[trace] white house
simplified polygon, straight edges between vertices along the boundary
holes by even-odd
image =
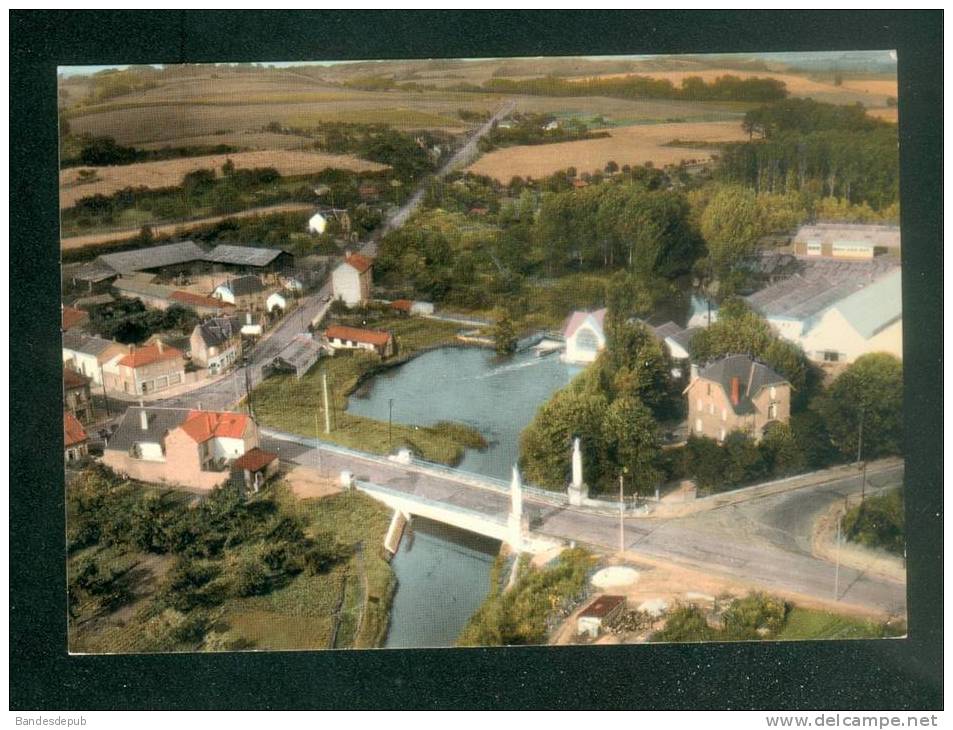
[[[73,332],[68,332],[63,335],[62,357],[64,364],[69,363],[73,369],[87,376],[97,385],[103,386],[103,370],[123,357],[129,352],[129,348],[124,345],[97,337]]]
[[[320,213],[316,213],[309,219],[308,226],[308,232],[314,234],[322,234],[325,232],[327,225],[327,219]]]
[[[566,342],[566,348],[563,358],[566,362],[575,363],[591,363],[606,346],[606,338],[604,330],[605,308],[593,312],[579,311],[574,311],[566,321],[563,331]]]
[[[349,254],[344,261],[332,273],[332,295],[334,299],[340,299],[350,307],[362,304],[369,300],[371,291],[372,271],[372,259],[359,254]]]
[[[278,292],[272,292],[266,300],[266,309],[269,313],[273,313],[276,308],[280,310],[281,314],[287,311],[287,301],[285,297]]]

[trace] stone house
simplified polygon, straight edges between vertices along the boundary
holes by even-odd
[[[265,308],[267,294],[260,277],[253,275],[246,275],[230,279],[216,287],[212,294],[212,297],[246,310],[257,311]]]
[[[239,317],[214,317],[197,324],[190,335],[191,361],[200,367],[207,368],[210,375],[215,375],[228,369],[240,359],[242,350],[241,329],[242,324]]]
[[[115,432],[109,440],[104,451],[103,462],[119,473],[147,482],[172,484],[200,490],[209,490],[229,480],[232,463],[259,445],[258,427],[248,414],[141,406],[128,408]]]
[[[790,418],[790,383],[769,367],[746,355],[731,355],[712,362],[700,370],[684,392],[688,399],[689,425],[693,435],[711,438],[721,442],[734,430],[746,431],[755,441],[760,440],[767,425],[774,422],[787,423]]]
[[[147,345],[135,349],[123,357],[106,365],[103,370],[106,385],[108,389],[130,394],[151,394],[185,382],[185,360],[181,350],[165,345],[160,338]]]
[[[67,463],[72,462],[79,461],[88,456],[88,437],[82,425],[70,411],[64,411],[64,458]]]

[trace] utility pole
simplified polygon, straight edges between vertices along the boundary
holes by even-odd
[[[837,522],[836,545],[836,558],[835,569],[834,592],[834,600],[839,601],[839,572],[840,556],[841,534],[841,518],[838,517]]]
[[[331,432],[331,426],[329,406],[328,388],[327,381],[327,373],[326,370],[322,373],[322,380],[323,396],[325,419],[325,433],[328,434]]]
[[[104,401],[107,418],[111,416],[108,403],[108,397],[102,365],[100,365],[100,372],[102,387],[103,389]]]
[[[620,534],[619,532],[620,544],[620,556],[624,556],[625,549],[624,532],[624,506],[623,483],[623,475],[620,473],[619,480],[619,494],[620,516],[619,526]]]

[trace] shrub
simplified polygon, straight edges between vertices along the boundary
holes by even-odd
[[[711,641],[717,638],[717,631],[708,625],[707,619],[700,608],[692,604],[675,606],[667,615],[664,628],[653,636],[654,640],[665,642],[696,642]]]
[[[775,636],[783,628],[788,608],[781,599],[758,592],[751,592],[745,598],[735,598],[721,616],[726,638],[741,640],[749,640]]]
[[[884,495],[869,497],[861,504],[848,511],[842,522],[842,529],[847,539],[868,547],[884,549],[896,555],[903,555],[905,548],[904,519],[904,500],[903,491],[899,489]]]

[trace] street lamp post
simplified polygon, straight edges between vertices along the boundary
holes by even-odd
[[[858,448],[857,461],[862,465],[862,487],[861,504],[862,506],[865,500],[866,480],[866,464],[862,459],[863,431],[865,411],[865,407],[862,405],[860,412],[859,430],[858,439]]]
[[[393,447],[392,442],[392,422],[393,398],[388,398],[389,408],[388,435],[389,448],[391,451]]]

